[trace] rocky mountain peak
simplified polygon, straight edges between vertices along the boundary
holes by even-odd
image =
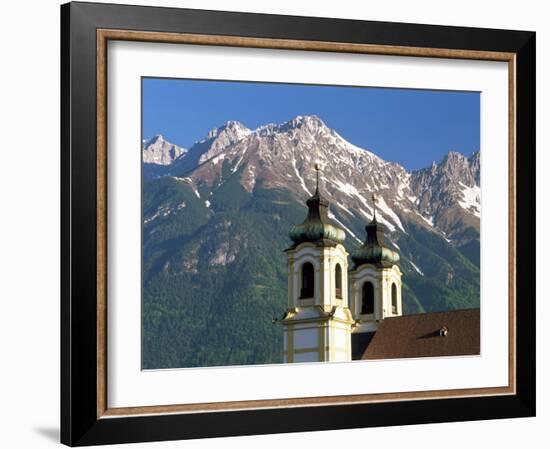
[[[161,134],[157,134],[152,137],[148,139],[143,139],[143,140],[142,144],[143,148],[149,147],[150,145],[159,144],[166,141],[163,135]]]
[[[251,133],[251,130],[239,121],[228,121],[220,126],[216,128],[211,129],[207,134],[205,140],[209,140],[219,138],[224,136],[234,141],[239,140],[244,137],[245,137]]]
[[[448,163],[460,163],[467,160],[466,156],[463,155],[463,154],[453,150],[450,150],[443,158],[441,164],[442,165],[444,165]]]
[[[205,145],[209,146],[208,150],[203,153],[199,158],[199,163],[202,163],[222,153],[225,148],[230,146],[249,136],[253,132],[239,121],[227,121],[225,124],[217,128],[210,130],[205,139],[198,143],[201,147]]]
[[[476,151],[468,158],[468,162],[470,167],[470,169],[474,175],[476,185],[480,185],[480,152]]]
[[[294,118],[286,123],[289,127],[300,128],[306,128],[312,130],[317,129],[322,127],[326,128],[326,124],[316,115],[299,115]]]
[[[160,133],[151,138],[143,141],[142,148],[143,162],[147,164],[151,164],[165,166],[171,165],[174,161],[187,152],[187,149],[174,144],[166,140]]]
[[[435,172],[432,167],[432,171],[436,176],[443,177],[447,183],[460,182],[468,186],[472,186],[476,184],[476,178],[479,179],[479,152],[475,153],[469,158],[462,154],[455,151],[451,151],[446,154],[440,163],[436,165]]]
[[[479,184],[480,176],[479,151],[468,158],[459,152],[451,151],[443,157],[439,164],[433,163],[431,167],[413,172],[411,178],[411,186],[418,199],[418,206],[422,214],[430,217],[437,227],[450,236],[460,233],[466,228],[471,227],[479,230],[480,204],[480,188]]]
[[[273,123],[259,127],[256,131],[256,134],[260,136],[267,136],[280,133],[286,133],[298,131],[305,132],[315,135],[321,132],[332,132],[319,117],[315,115],[298,115],[292,119],[282,123],[277,124]]]
[[[467,163],[467,157],[463,155],[463,154],[453,150],[449,150],[447,154],[445,154],[438,165],[441,167],[457,165],[461,165],[462,164]]]

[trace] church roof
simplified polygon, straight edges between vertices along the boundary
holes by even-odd
[[[314,195],[307,200],[308,214],[303,223],[293,226],[290,231],[289,235],[295,245],[305,242],[312,242],[317,243],[321,242],[331,244],[342,243],[345,238],[345,232],[332,221],[328,215],[329,201],[319,192],[319,169],[316,165],[317,175],[317,183]]]
[[[416,314],[387,318],[382,321],[373,337],[364,349],[361,357],[355,356],[363,360],[376,359],[470,355],[480,355],[480,309],[464,309],[453,311]]]

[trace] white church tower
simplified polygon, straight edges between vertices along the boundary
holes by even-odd
[[[286,250],[288,258],[288,308],[281,322],[284,327],[284,362],[351,361],[351,332],[354,321],[348,305],[348,254],[342,243],[346,237],[344,231],[333,223],[328,216],[329,202],[319,193],[319,166],[316,164],[317,182],[315,194],[307,200],[308,215],[303,223],[292,227],[289,235],[293,242],[292,246]]]
[[[350,282],[351,309],[357,324],[353,334],[375,332],[383,319],[402,315],[402,298],[401,293],[402,287],[401,278],[402,274],[399,267],[399,254],[385,246],[384,226],[376,221],[376,198],[373,194],[374,215],[372,221],[365,226],[367,235],[364,244],[351,253],[351,258],[354,264],[353,269],[349,272]]]

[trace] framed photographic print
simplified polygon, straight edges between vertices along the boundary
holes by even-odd
[[[70,446],[531,416],[535,415],[535,179],[535,32],[514,31],[71,2],[61,7],[62,29],[62,342],[61,441]]]

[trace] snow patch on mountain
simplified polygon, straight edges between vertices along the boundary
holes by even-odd
[[[172,176],[172,178],[178,181],[190,184],[193,182],[191,178],[187,177],[182,177]]]
[[[345,182],[345,183],[335,178],[332,182],[337,188],[339,191],[351,197],[357,197],[362,198],[362,197],[356,187],[349,183]]]
[[[410,260],[409,261],[411,265],[415,270],[419,274],[422,276],[424,276],[424,274],[422,270],[415,264]]]
[[[425,223],[431,227],[434,227],[434,221],[433,216],[430,216],[426,217],[423,215],[417,212],[416,211],[416,215],[422,219]]]
[[[346,226],[329,210],[328,214],[329,218],[330,218],[336,222],[341,226],[343,227],[345,231],[359,243],[364,243]]]
[[[311,196],[312,195],[308,188],[307,187],[303,178],[300,174],[297,168],[296,164],[296,160],[294,157],[292,160],[292,166],[294,170],[296,176],[300,182],[301,185],[303,189],[307,194]]]
[[[343,205],[339,203],[336,203],[335,206],[336,206],[344,211],[348,214],[352,216],[354,216],[354,213],[349,209]]]
[[[248,148],[247,146],[243,152],[234,167],[231,169],[232,173],[235,173],[238,169],[242,162],[247,152]]]
[[[165,205],[164,206],[160,206],[157,210],[153,215],[149,217],[144,219],[143,224],[147,224],[155,220],[160,217],[166,217],[173,213],[178,211],[186,207],[186,202],[182,202],[174,207],[170,207]]]
[[[345,194],[350,197],[357,199],[364,207],[370,211],[370,216],[372,219],[372,209],[365,198],[364,195],[359,192],[356,187],[351,184],[347,182],[343,182],[337,179],[332,180],[332,184],[336,186],[337,190]]]
[[[255,166],[251,164],[248,164],[247,168],[242,177],[241,178],[241,183],[245,189],[246,190],[250,193],[252,192],[254,188],[256,183],[256,179]]]
[[[389,232],[395,232],[396,228],[394,224],[390,223],[386,218],[379,213],[378,213],[376,219],[377,217],[377,221],[381,223],[386,227]],[[370,214],[364,210],[360,208],[359,211],[366,219],[367,222],[369,222],[373,219],[373,215],[371,212]]]
[[[224,160],[225,156],[226,155],[221,154],[220,155],[213,157],[211,161],[213,165],[217,165],[219,162]]]
[[[392,219],[393,222],[400,228],[402,232],[406,233],[401,221],[395,212],[388,206],[383,197],[379,197],[377,203],[377,207],[387,216]]]
[[[460,182],[459,183],[462,188],[462,195],[463,199],[459,201],[460,206],[464,209],[472,213],[479,218],[481,213],[480,200],[481,196],[481,192],[480,187],[476,185],[471,187],[470,187]]]

